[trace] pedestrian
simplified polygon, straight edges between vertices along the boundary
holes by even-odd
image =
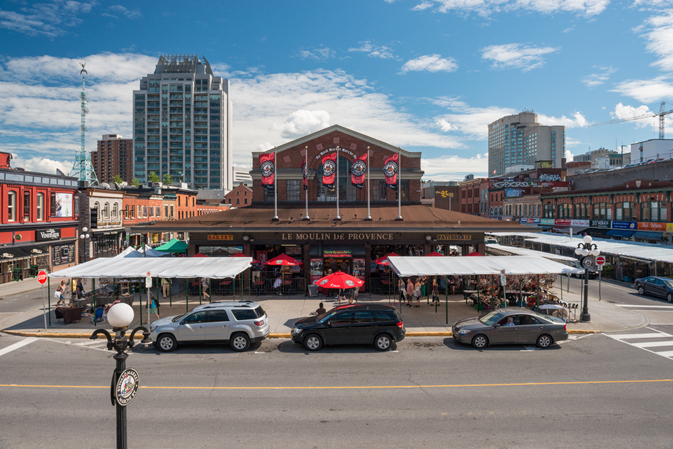
[[[423,298],[427,298],[426,283],[427,285],[427,276],[421,276],[420,281],[421,279],[421,297]]]
[[[167,296],[170,296],[171,286],[172,282],[171,279],[166,278],[162,278],[161,281],[163,299],[166,299]]]
[[[209,278],[202,278],[201,284],[202,286],[202,290],[203,298],[205,299],[209,299],[210,301],[210,296],[207,290],[209,286]]]
[[[433,306],[436,301],[437,305],[441,305],[440,300],[439,302],[438,288],[438,284],[436,276],[433,278],[432,285],[432,303],[429,304]]]
[[[76,288],[76,296],[78,299],[82,299],[84,295],[84,289],[83,285],[82,280],[80,277],[77,281]]]
[[[401,277],[398,282],[398,286],[400,298],[399,299],[401,305],[404,302],[406,293],[406,289],[404,280]]]
[[[66,282],[63,280],[57,287],[54,297],[58,299],[56,306],[57,308],[62,302],[64,306],[65,304],[65,292],[67,288]]]
[[[282,279],[280,275],[278,275],[273,285],[273,287],[278,295],[282,295],[281,289],[282,283]]]
[[[407,307],[412,307],[412,299],[414,291],[414,285],[412,282],[411,278],[408,278],[406,289],[407,303]]]
[[[154,296],[154,294],[150,293],[151,295],[151,304],[149,312],[150,313],[155,315],[157,319],[160,319],[159,313],[159,306],[158,301]]]
[[[421,283],[420,278],[417,278],[414,289],[414,295],[416,299],[416,303],[417,302],[415,307],[420,307],[421,287]]]

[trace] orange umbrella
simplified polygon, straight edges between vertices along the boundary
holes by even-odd
[[[328,275],[315,281],[314,284],[320,287],[330,289],[348,289],[360,287],[364,284],[364,281],[346,273],[339,271],[338,272]]]
[[[280,255],[267,261],[265,265],[284,266],[292,266],[301,265],[301,262],[295,259],[284,254]]]
[[[388,266],[389,262],[388,261],[388,257],[393,256],[398,256],[395,252],[388,254],[387,256],[383,256],[375,260],[374,263],[378,265],[383,265]]]
[[[232,255],[230,256],[232,257],[250,257],[252,256],[248,256],[240,252]],[[258,264],[259,262],[259,261],[253,258],[252,262],[250,263],[254,264]]]

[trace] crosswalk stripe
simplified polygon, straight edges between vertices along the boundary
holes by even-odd
[[[22,340],[5,348],[1,350],[0,351],[0,356],[4,355],[13,351],[29,344],[37,340],[39,338],[35,337],[30,337]]]
[[[626,308],[668,308],[673,309],[673,305],[635,305],[619,304],[615,304],[616,306]]]
[[[614,339],[620,340],[629,339],[655,338],[660,338],[671,337],[672,335],[666,333],[660,332],[656,332],[652,333],[628,334],[614,334],[612,335],[608,334],[608,336]]]
[[[647,342],[637,343],[632,343],[632,345],[641,348],[663,347],[664,346],[673,346],[673,340],[668,340],[670,341]]]
[[[660,355],[666,357],[673,357],[673,351],[665,351],[663,352],[654,352],[655,354]]]

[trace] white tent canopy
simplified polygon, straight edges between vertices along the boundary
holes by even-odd
[[[496,244],[486,244],[487,250],[492,249],[496,251],[499,251],[521,256],[532,256],[541,257],[552,260],[561,262],[572,263],[578,262],[577,258],[539,251],[526,248],[508,246]]]
[[[149,247],[145,247],[144,251],[143,248],[139,247],[137,251],[141,254],[141,257],[143,257],[142,254],[145,253],[147,258],[148,257],[166,257],[170,256],[170,254],[155,250],[155,249]]]
[[[143,257],[143,254],[131,247],[129,247],[122,251],[121,253],[114,257],[115,259],[124,258],[139,258]]]
[[[144,278],[149,270],[152,277],[169,278],[208,278],[217,279],[232,278],[249,268],[253,258],[247,257],[181,258],[157,258],[115,257],[113,258],[100,258],[69,268],[48,275],[53,278],[129,278],[133,279]]]
[[[506,275],[556,274],[584,273],[583,269],[575,268],[537,256],[502,256],[470,257],[412,257],[392,256],[388,258],[390,266],[399,277],[423,276],[472,275],[499,275],[503,269]]]

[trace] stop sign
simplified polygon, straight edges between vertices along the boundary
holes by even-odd
[[[598,256],[595,261],[596,263],[596,265],[601,266],[605,264],[605,257],[603,256]]]
[[[44,271],[40,271],[37,276],[38,282],[42,284],[44,284],[47,280],[47,273]]]

